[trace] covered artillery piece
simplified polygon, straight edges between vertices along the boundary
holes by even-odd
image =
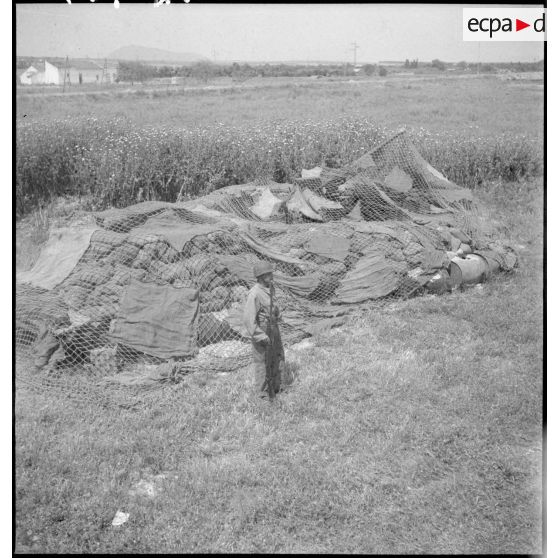
[[[18,277],[16,304],[16,346],[19,353],[36,358],[43,339],[50,338],[50,365],[76,364],[116,374],[141,362],[160,363],[177,360],[194,365],[205,348],[214,348],[212,366],[234,367],[246,361],[241,350],[245,337],[239,316],[252,276],[253,265],[260,261],[272,261],[276,269],[277,298],[283,310],[284,334],[287,343],[342,321],[349,311],[373,300],[380,303],[425,292],[444,292],[470,279],[463,262],[477,254],[490,272],[511,270],[517,263],[513,250],[487,229],[469,190],[456,186],[423,160],[402,131],[345,168],[316,170],[313,177],[297,179],[294,184],[279,184],[266,180],[224,188],[187,203],[146,202],[123,209],[111,209],[94,215],[95,224],[53,232],[34,269]]]

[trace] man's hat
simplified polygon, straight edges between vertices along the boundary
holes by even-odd
[[[269,273],[273,273],[274,269],[271,263],[267,262],[260,262],[254,266],[254,276],[257,278],[263,275]]]

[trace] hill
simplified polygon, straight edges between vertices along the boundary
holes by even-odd
[[[173,62],[190,63],[207,60],[207,58],[196,53],[180,53],[168,51],[160,49],[133,45],[129,45],[120,48],[112,52],[108,55],[109,58],[119,60],[127,60],[153,62]]]

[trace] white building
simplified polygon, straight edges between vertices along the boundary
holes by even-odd
[[[66,83],[72,85],[76,85],[96,83],[112,83],[116,80],[117,74],[117,64],[113,62],[107,63],[105,68],[104,63],[86,59],[82,60],[69,60],[67,68],[64,64],[54,64],[50,63],[46,60],[35,64],[26,69],[20,76],[20,83],[27,85],[45,84],[60,85],[64,84],[64,78],[66,73]]]
[[[36,64],[36,66],[31,66],[20,75],[20,82],[27,85],[44,84],[60,84],[60,73],[57,67],[45,60],[44,62]]]
[[[379,60],[378,65],[386,67],[404,67],[405,62],[403,61],[393,61],[389,60],[391,61],[380,61]]]

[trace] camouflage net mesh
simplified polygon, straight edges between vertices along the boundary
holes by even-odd
[[[249,288],[254,284],[253,265],[264,260],[274,264],[277,302],[282,311],[281,332],[286,346],[323,329],[338,325],[363,308],[428,292],[444,293],[469,282],[483,281],[498,270],[509,271],[518,264],[512,249],[495,236],[471,192],[450,182],[424,160],[402,131],[343,168],[317,168],[307,171],[291,185],[266,180],[228,187],[191,201],[172,203],[153,201],[92,214],[91,223],[54,231],[33,269],[18,276],[16,295],[17,384],[42,390],[54,389],[75,399],[92,400],[108,405],[132,406],[148,401],[150,392],[181,380],[182,375],[196,371],[230,371],[251,363],[250,343],[242,322],[242,310]]]

